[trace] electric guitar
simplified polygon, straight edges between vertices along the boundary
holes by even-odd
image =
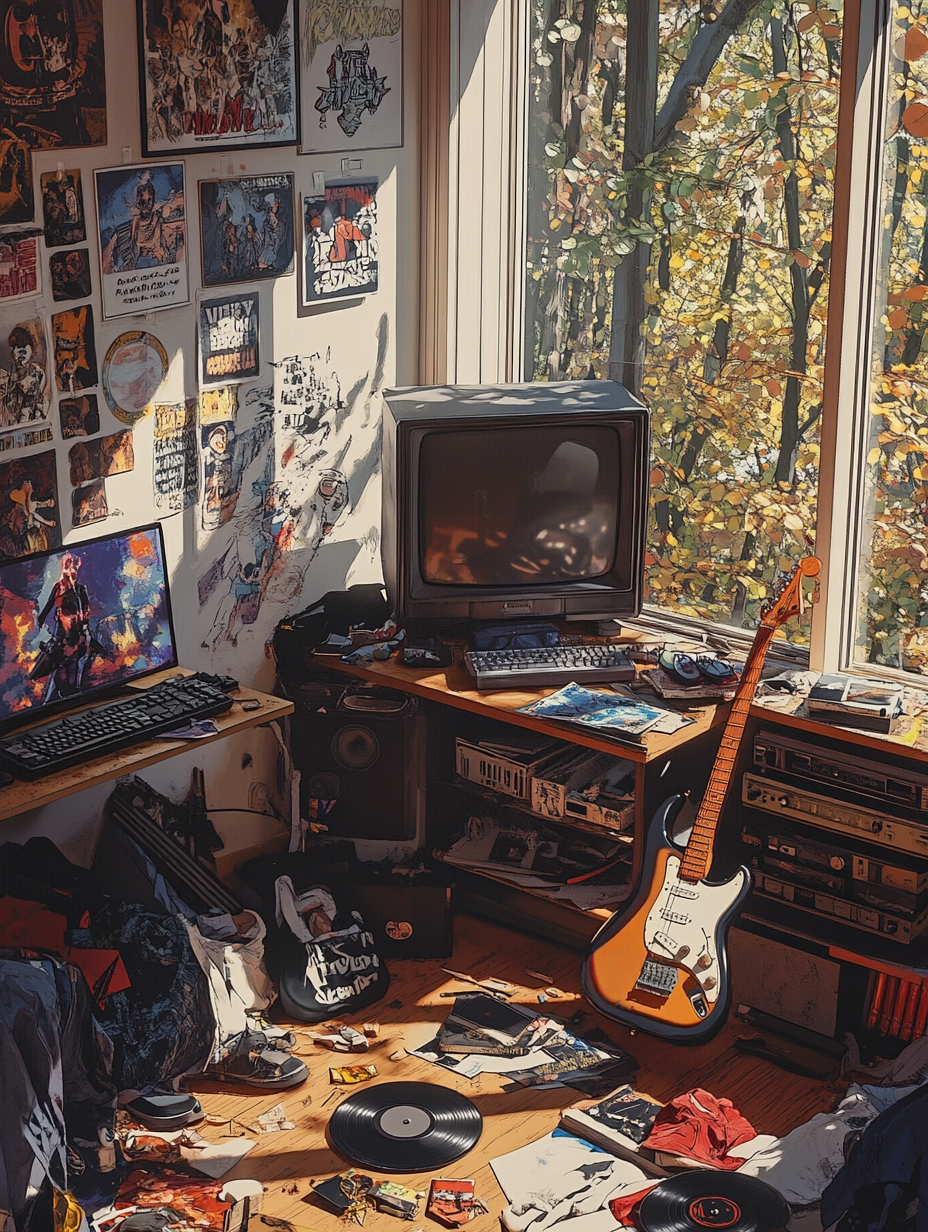
[[[708,881],[716,830],[734,770],[736,756],[765,656],[776,629],[802,610],[802,579],[818,574],[821,562],[809,556],[795,567],[776,596],[763,607],[760,624],[746,662],[705,793],[685,848],[671,838],[672,825],[685,800],[679,795],[664,801],[652,820],[646,842],[640,881],[633,898],[602,927],[590,944],[582,969],[583,991],[594,1007],[610,1018],[658,1036],[680,1042],[698,1042],[709,1038],[722,1024],[728,1012],[730,993],[726,940],[729,927],[751,889],[750,872],[743,866],[727,882]]]

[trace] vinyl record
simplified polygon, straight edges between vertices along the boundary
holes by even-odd
[[[705,1232],[718,1229],[727,1232],[775,1232],[785,1226],[790,1217],[790,1207],[776,1190],[756,1178],[732,1173],[697,1171],[675,1176],[661,1182],[645,1196],[640,1205],[639,1225],[643,1232]]]
[[[349,1096],[336,1108],[329,1121],[329,1133],[333,1147],[354,1163],[380,1171],[407,1172],[431,1170],[442,1167],[460,1158],[476,1145],[482,1133],[482,1118],[475,1105],[456,1091],[430,1083],[392,1082],[365,1088]]]

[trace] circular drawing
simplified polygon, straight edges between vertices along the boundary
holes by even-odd
[[[105,396],[112,413],[125,424],[134,424],[150,410],[152,400],[167,374],[169,365],[166,351],[159,340],[146,331],[128,331],[116,338],[107,351],[102,370],[102,382]]]

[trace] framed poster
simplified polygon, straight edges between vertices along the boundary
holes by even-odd
[[[144,157],[295,144],[298,139],[298,90],[296,60],[295,0],[200,0],[170,5],[162,0],[137,0],[142,151]]]
[[[309,154],[392,148],[403,145],[403,0],[342,0],[338,5],[308,1],[301,11],[301,153]]]
[[[199,358],[201,387],[230,384],[256,377],[260,374],[259,347],[259,297],[256,290],[201,300],[199,304]]]
[[[379,245],[377,203],[377,180],[327,184],[324,193],[303,198],[303,264],[302,291],[303,307],[346,297],[370,294],[379,290]]]
[[[199,194],[203,287],[213,287],[246,281],[251,282],[293,273],[295,242],[293,174],[283,173],[240,177],[230,179],[199,181]]]
[[[95,189],[102,272],[103,318],[113,318],[168,308],[189,302],[186,231],[184,163],[172,163],[126,166],[95,171]]]

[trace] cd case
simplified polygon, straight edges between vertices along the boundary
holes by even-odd
[[[428,1215],[448,1227],[454,1228],[469,1221],[479,1214],[486,1213],[487,1208],[475,1195],[475,1183],[473,1179],[432,1178],[427,1207]]]

